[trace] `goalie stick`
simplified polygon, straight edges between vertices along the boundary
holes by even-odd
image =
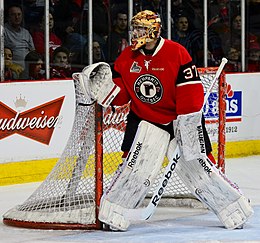
[[[130,220],[146,220],[150,218],[154,213],[165,190],[169,180],[172,175],[173,170],[174,171],[175,167],[178,162],[180,158],[180,149],[178,145],[177,144],[176,139],[174,139],[170,142],[169,146],[168,151],[167,153],[171,151],[175,151],[174,152],[170,154],[173,159],[174,160],[170,161],[165,169],[164,173],[160,180],[159,184],[154,192],[152,197],[147,206],[143,208],[129,209],[125,209],[123,213],[126,218]],[[228,61],[226,58],[222,58],[221,64],[220,64],[211,84],[209,88],[204,97],[204,103],[201,110],[202,110],[207,101],[208,98],[215,84],[223,70],[225,65]]]

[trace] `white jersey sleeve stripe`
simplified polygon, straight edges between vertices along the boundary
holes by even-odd
[[[186,85],[195,84],[201,84],[201,81],[192,81],[188,82],[182,83],[175,85],[178,87]]]

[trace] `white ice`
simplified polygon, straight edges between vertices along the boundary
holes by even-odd
[[[147,221],[137,222],[132,225],[127,232],[90,231],[76,230],[78,231],[66,230],[37,230],[17,228],[4,225],[0,220],[0,243],[81,243],[101,243],[105,242],[112,243],[173,243],[178,242],[182,243],[191,242],[216,243],[223,242],[227,243],[248,242],[252,243],[256,242],[260,242],[260,156],[252,156],[243,158],[226,160],[226,174],[232,181],[237,183],[247,197],[251,200],[255,213],[249,220],[243,229],[232,230],[228,230],[223,227],[214,214],[206,210],[201,209],[181,208],[159,208],[153,218]],[[14,206],[23,202],[28,198],[39,184],[37,183],[24,184],[0,187],[0,214],[2,215],[8,210]]]

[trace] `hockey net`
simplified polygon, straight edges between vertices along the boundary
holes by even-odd
[[[126,118],[129,111],[129,104],[113,109],[110,107],[103,111],[100,107],[95,104],[89,104],[81,90],[78,78],[74,78],[76,101],[76,110],[74,123],[69,140],[58,162],[42,184],[36,190],[25,202],[11,209],[3,215],[3,222],[8,225],[20,227],[43,229],[101,229],[102,225],[97,218],[100,199],[103,192],[109,185],[112,177],[121,161],[121,157],[122,153],[120,149],[126,125]],[[222,73],[215,87],[214,87],[204,108],[204,113],[206,120],[207,129],[213,144],[213,153],[219,167],[224,171],[225,166],[224,161],[225,133],[225,74]],[[168,184],[167,189],[164,194],[164,202],[168,201],[170,205],[179,205],[179,203],[173,203],[173,200],[178,201],[189,200],[193,200],[192,195],[175,173]],[[204,86],[205,92],[210,85],[216,72],[217,68],[201,68],[199,70],[202,80]],[[147,196],[151,195],[159,180],[168,161],[164,160],[161,172]]]

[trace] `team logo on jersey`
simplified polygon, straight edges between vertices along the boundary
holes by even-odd
[[[148,71],[150,63],[151,63],[151,60],[144,60],[144,64],[146,68],[147,72]]]
[[[135,81],[134,86],[134,90],[137,97],[143,102],[153,104],[157,103],[160,99],[161,100],[163,92],[163,88],[160,82],[157,77],[153,76],[154,75],[144,74],[146,75],[142,75]]]
[[[133,63],[130,69],[130,72],[135,73],[140,73],[141,69],[142,69],[141,66],[138,66],[138,62],[133,62]]]

